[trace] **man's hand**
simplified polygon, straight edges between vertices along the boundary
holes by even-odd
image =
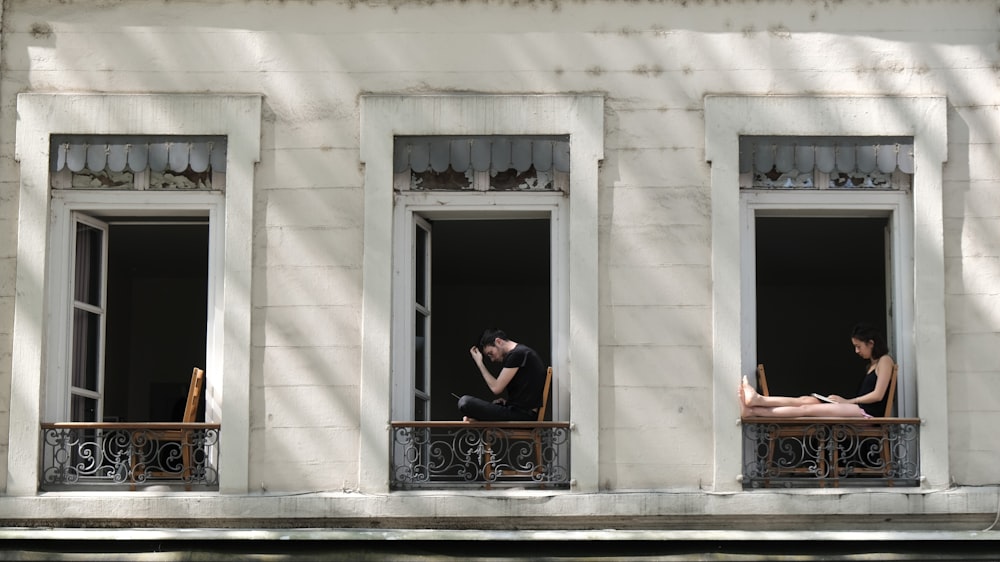
[[[478,367],[483,367],[483,357],[481,352],[477,346],[472,346],[470,349],[470,355]]]

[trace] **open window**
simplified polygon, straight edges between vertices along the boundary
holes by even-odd
[[[758,217],[817,218],[839,219],[858,218],[885,219],[887,227],[886,278],[887,329],[890,347],[900,364],[897,398],[899,416],[918,415],[934,422],[920,427],[919,465],[921,482],[935,487],[948,484],[948,458],[935,458],[932,452],[948,449],[945,326],[943,301],[944,271],[943,261],[942,164],[947,157],[946,100],[940,97],[792,96],[711,96],[705,98],[706,160],[711,163],[713,301],[713,380],[715,439],[715,490],[739,490],[744,473],[740,456],[742,432],[732,431],[731,419],[738,408],[732,389],[741,376],[753,376],[757,360],[756,229]],[[856,140],[855,144],[880,147],[852,163],[843,159],[843,166],[862,164],[895,181],[894,167],[905,173],[912,155],[912,175],[909,189],[885,189],[885,176],[873,175],[869,183],[862,174],[849,174],[850,184],[831,183],[834,165],[840,172],[837,148],[822,148],[823,158],[812,158],[811,173],[798,174],[800,154],[795,145],[763,153],[760,165],[743,148],[747,137],[804,139],[803,147],[812,146],[814,156],[825,138],[834,147],[842,140]],[[763,179],[750,174],[751,163],[773,185],[766,189],[740,189]],[[913,152],[881,149],[898,144],[887,140],[912,139]]]
[[[227,139],[217,136],[53,135],[50,144],[51,187],[54,201],[52,272],[70,271],[69,277],[52,280],[52,367],[48,382],[45,418],[54,421],[93,422],[180,422],[187,396],[192,367],[205,368],[207,359],[209,283],[209,202],[225,190]]]
[[[912,361],[910,341],[895,336],[907,332],[912,310],[906,299],[912,292],[911,248],[913,232],[909,217],[912,206],[913,139],[906,137],[740,137],[740,187],[744,238],[743,245],[744,365],[765,364],[771,393],[794,396],[817,392],[854,397],[865,370],[852,351],[849,330],[858,322],[868,322],[881,329],[889,344],[890,352],[905,374]],[[900,411],[915,414],[904,390],[898,404]],[[913,388],[913,380],[901,379],[901,389]]]
[[[860,321],[869,322],[887,335],[888,341],[897,342],[889,328],[893,326],[892,245],[885,242],[893,236],[887,216],[804,216],[785,212],[776,216],[761,210],[754,219],[756,276],[756,362],[765,365],[771,393],[788,397],[816,393],[855,396],[866,366],[854,355],[849,338],[851,327]],[[898,345],[892,345],[889,353],[896,357]]]
[[[566,237],[557,229],[568,189],[568,139],[562,137],[517,136],[513,137],[471,137],[400,137],[394,142],[396,202],[394,257],[393,389],[392,414],[394,431],[391,485],[394,489],[447,486],[491,487],[501,485],[567,487],[569,479],[568,444],[564,427],[537,428],[542,437],[528,445],[527,457],[536,458],[545,444],[545,466],[531,466],[524,476],[514,476],[508,464],[517,460],[513,453],[499,454],[501,442],[496,431],[462,424],[456,397],[468,393],[491,401],[494,397],[468,353],[485,328],[501,328],[514,340],[533,348],[551,366],[555,360],[553,342],[559,340],[553,326],[568,315],[554,283],[564,277]],[[546,415],[557,420],[569,411],[568,401],[559,399],[559,389],[570,376],[562,370]],[[479,464],[473,450],[484,449],[499,453]],[[498,375],[501,366],[487,362],[486,367]]]
[[[553,306],[551,229],[552,219],[535,213],[518,218],[459,213],[410,212],[412,227],[405,232],[413,238],[399,241],[400,247],[410,247],[410,279],[396,278],[404,294],[413,294],[409,322],[400,322],[395,328],[400,335],[396,342],[413,342],[397,353],[398,363],[394,371],[395,399],[393,405],[393,420],[442,421],[459,419],[455,395],[472,394],[489,400],[492,395],[467,352],[485,328],[494,327],[502,328],[514,339],[535,349],[545,361],[551,362],[552,339],[551,320]],[[487,367],[499,372],[499,366],[487,363]]]
[[[42,487],[49,490],[82,485],[110,486],[183,481],[187,490],[196,483],[210,490],[218,486],[217,427],[172,431],[182,439],[156,439],[143,424],[151,422],[181,423],[204,422],[207,411],[202,383],[192,386],[192,371],[207,367],[214,316],[208,307],[220,287],[209,282],[210,256],[222,255],[211,247],[210,227],[225,189],[225,159],[212,154],[225,154],[226,139],[217,137],[72,136],[55,135],[50,146],[52,201],[50,270],[54,273],[50,286],[49,364],[43,420]],[[221,417],[217,406],[207,415],[217,423]],[[218,388],[218,376],[210,375],[209,390]]]
[[[552,236],[553,217],[569,190],[569,142],[566,136],[523,136],[444,136],[396,137],[394,144],[394,185],[397,192],[395,259],[399,264],[394,281],[396,310],[395,341],[393,420],[458,420],[455,395],[473,394],[490,400],[492,396],[467,353],[486,327],[503,328],[512,338],[536,350],[550,365],[552,361],[552,317],[554,312],[553,257],[562,254],[558,235]]]
[[[413,325],[413,282],[411,241],[415,215],[431,224],[432,254],[438,254],[442,235],[452,221],[459,227],[478,222],[533,221],[548,233],[548,264],[549,326],[536,328],[546,333],[536,337],[515,327],[503,326],[516,339],[529,345],[548,340],[554,375],[551,403],[553,419],[575,424],[569,448],[574,459],[572,479],[575,490],[596,491],[598,487],[597,459],[598,413],[597,167],[603,155],[603,96],[589,95],[435,95],[425,96],[367,95],[362,97],[361,159],[365,166],[364,274],[362,356],[362,434],[367,437],[360,458],[360,488],[369,493],[387,492],[392,482],[384,476],[394,450],[384,420],[412,420],[410,388],[415,337]],[[445,351],[436,332],[429,343],[433,358],[448,357],[471,366],[467,351],[483,328],[477,320],[475,328],[462,328],[459,349]],[[437,296],[431,293],[431,323],[435,326],[443,311]],[[430,395],[451,394],[438,387],[437,372],[431,374]],[[494,259],[485,249],[465,259]]]
[[[100,217],[94,212],[73,212],[73,289],[69,366],[71,374],[69,413],[48,412],[47,418],[69,421],[178,422],[182,416],[192,367],[206,365],[208,281],[208,221],[198,217],[162,217],[137,219],[130,217]],[[204,403],[200,407],[204,419]]]
[[[912,294],[912,228],[906,217],[911,214],[913,143],[912,138],[873,137],[740,137],[742,226],[746,237],[743,245],[744,341],[757,343],[743,347],[745,365],[764,364],[771,395],[796,396],[817,392],[851,397],[857,395],[868,366],[855,355],[849,338],[853,325],[867,321],[882,331],[903,374],[912,363],[910,342],[895,335],[910,332],[911,305],[906,296]],[[761,422],[750,418],[741,424],[745,436],[743,482],[746,487],[854,485],[876,486],[917,485],[919,474],[919,429],[915,424],[913,404],[895,390],[914,387],[913,375],[898,378],[890,402],[908,417],[874,427],[864,427],[858,423],[793,425],[791,420]]]
[[[22,421],[10,434],[7,495],[34,495],[43,481],[45,457],[39,431],[71,419],[111,420],[118,416],[150,418],[173,415],[171,401],[150,398],[179,384],[150,373],[129,372],[127,393],[117,377],[119,358],[144,354],[155,346],[176,346],[181,371],[173,376],[192,379],[193,361],[203,360],[206,424],[220,426],[224,411],[228,430],[218,433],[217,460],[216,487],[226,493],[242,493],[248,489],[249,424],[250,301],[252,232],[253,166],[259,157],[261,96],[257,95],[129,94],[18,94],[16,154],[19,164],[17,287],[12,365],[12,417]],[[164,308],[181,302],[198,326],[190,329],[174,324],[129,326],[115,299],[127,299],[113,285],[123,279],[142,286],[135,296],[136,314],[162,316]],[[114,264],[128,262],[116,241],[137,244],[132,256],[184,271],[162,272],[158,282],[139,274],[119,276]],[[174,281],[187,274],[199,288],[181,298],[186,281]],[[74,287],[77,275],[88,280],[86,286]],[[130,338],[128,355],[116,352]],[[178,333],[192,340],[193,344],[178,343]],[[97,252],[103,253],[104,263],[98,268]],[[187,258],[197,258],[198,267],[188,265]],[[178,232],[191,228],[192,239]],[[80,225],[80,251],[75,235]],[[79,405],[73,413],[71,395]],[[186,253],[175,261],[172,252]]]

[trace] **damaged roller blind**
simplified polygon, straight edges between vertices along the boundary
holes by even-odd
[[[225,136],[193,136],[105,135],[97,136],[75,135],[52,135],[50,147],[50,168],[53,189],[139,190],[220,190],[224,188],[227,152],[227,145]]]
[[[394,140],[394,158],[395,188],[400,190],[552,191],[565,189],[569,182],[560,181],[568,177],[570,166],[570,148],[568,136],[530,136],[397,136]]]
[[[757,189],[874,189],[895,190],[909,188],[914,165],[913,142],[910,137],[797,137],[775,136],[744,136],[739,139],[741,187]]]

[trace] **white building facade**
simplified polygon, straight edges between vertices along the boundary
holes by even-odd
[[[130,0],[114,3],[5,3],[0,101],[0,507],[7,521],[163,520],[248,523],[390,519],[553,516],[738,518],[761,513],[791,523],[808,516],[961,516],[981,528],[997,513],[1000,404],[1000,163],[1000,35],[997,2],[563,3],[254,2],[152,3]],[[850,392],[863,368],[849,344],[850,327],[858,320],[875,321],[899,366],[896,415],[919,420],[913,482],[759,488],[748,485],[736,386],[766,364],[774,393]],[[566,478],[559,486],[401,486],[393,469],[399,447],[390,422],[457,419],[450,393],[484,393],[466,350],[492,324],[541,351],[554,369],[550,420],[567,423]],[[206,370],[200,420],[217,426],[207,486],[51,484],[43,426],[60,422],[137,423],[177,420],[173,402],[184,397],[191,366]]]

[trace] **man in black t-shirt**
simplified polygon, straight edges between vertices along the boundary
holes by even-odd
[[[499,398],[491,402],[468,395],[462,396],[457,403],[465,421],[533,421],[537,419],[538,409],[542,404],[547,367],[538,354],[532,349],[509,339],[502,330],[489,329],[484,332],[479,345],[471,348],[470,353],[480,372],[493,394],[499,396],[506,390],[508,399]],[[500,373],[495,378],[484,364],[484,356],[503,365]]]

